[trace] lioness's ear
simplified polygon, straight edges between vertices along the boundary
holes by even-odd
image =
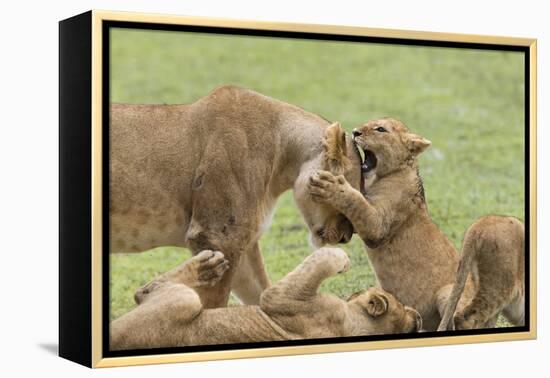
[[[374,317],[377,317],[385,313],[388,309],[388,299],[384,296],[380,294],[372,293],[368,298],[367,305],[366,309],[368,314]]]
[[[325,159],[325,169],[337,175],[342,174],[350,167],[351,163],[347,155],[346,135],[344,130],[338,122],[335,122],[326,129],[324,137]]]
[[[416,156],[423,152],[425,150],[431,145],[431,141],[428,140],[418,135],[412,133],[408,133],[407,135],[406,133],[406,143],[407,147],[412,154]]]

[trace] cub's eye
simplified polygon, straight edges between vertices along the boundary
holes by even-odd
[[[375,131],[382,132],[387,132],[387,131],[384,127],[378,126],[380,127],[375,128]]]

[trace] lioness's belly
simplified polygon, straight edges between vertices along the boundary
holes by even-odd
[[[191,209],[190,200],[191,183],[200,154],[198,150],[198,143],[193,143],[192,134],[186,124],[189,119],[185,106],[135,105],[113,105],[111,109],[110,140],[110,243],[111,252],[137,252],[164,245],[184,246],[186,230],[188,226]],[[194,130],[200,134],[200,130]]]
[[[186,210],[175,202],[173,205],[166,207],[165,211],[161,212],[157,211],[153,207],[137,204],[123,212],[112,212],[110,218],[111,241],[110,248],[111,252],[141,252],[155,247],[168,245],[173,246],[185,247],[185,236],[189,221]]]

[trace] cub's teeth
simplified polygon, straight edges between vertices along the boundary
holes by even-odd
[[[359,152],[361,159],[362,162],[364,162],[366,157],[365,151],[361,148],[357,148],[357,149]]]

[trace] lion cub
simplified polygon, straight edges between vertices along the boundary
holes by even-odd
[[[454,246],[433,221],[428,213],[423,186],[418,170],[417,156],[430,146],[430,141],[410,132],[404,124],[394,119],[386,118],[368,122],[353,132],[356,144],[365,152],[363,168],[365,194],[351,187],[343,177],[320,171],[310,181],[310,192],[317,201],[331,205],[346,216],[366,245],[369,258],[381,287],[395,295],[401,302],[418,310],[422,316],[426,330],[437,330],[452,291],[452,299],[447,310],[446,324],[442,324],[441,329],[453,328],[451,317],[458,305],[458,312],[455,317],[457,328],[477,328],[494,326],[500,311],[516,326],[524,323],[524,228],[521,222],[511,217],[490,216],[479,219],[467,232],[464,242],[461,271],[453,291],[460,258]]]
[[[197,345],[206,345],[314,338],[355,336],[377,334],[416,332],[422,328],[422,320],[417,311],[400,303],[390,294],[378,288],[371,288],[354,294],[346,301],[332,295],[318,293],[318,288],[326,278],[349,270],[350,261],[345,252],[337,248],[322,248],[310,255],[294,270],[277,283],[264,291],[260,300],[260,305],[238,306],[214,309],[204,309],[198,295],[192,288],[215,285],[228,269],[228,262],[221,252],[203,251],[177,267],[137,290],[135,298],[138,305],[134,309],[112,322],[110,326],[110,350],[119,350]]]

